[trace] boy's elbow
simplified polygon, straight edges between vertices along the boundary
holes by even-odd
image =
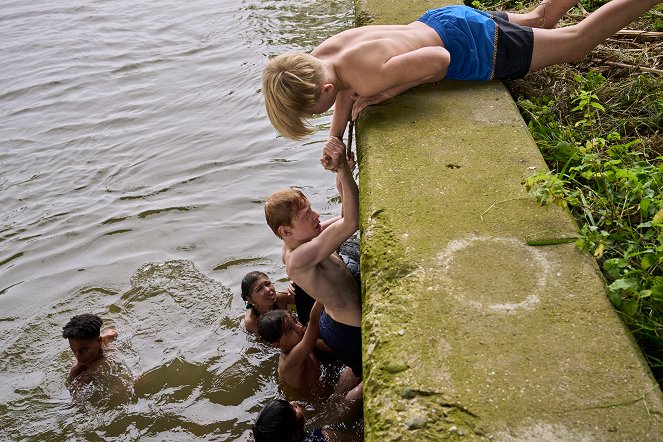
[[[348,233],[351,235],[359,229],[359,217],[357,216],[345,216],[344,219],[344,224],[347,228]]]
[[[435,69],[430,75],[428,80],[431,82],[439,81],[445,78],[451,60],[450,53],[444,48],[440,47],[438,48],[434,48],[436,52],[435,57],[436,58],[435,62],[429,65]]]

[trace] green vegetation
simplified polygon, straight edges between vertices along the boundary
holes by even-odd
[[[659,382],[663,381],[663,210],[663,133],[663,22],[663,9],[660,5],[628,28],[645,32],[625,32],[616,35],[577,65],[552,67],[507,84],[548,164],[551,173],[539,173],[527,179],[524,185],[541,204],[557,204],[569,208],[580,226],[579,248],[595,257],[607,280],[609,298],[631,328]],[[464,2],[484,10],[516,10],[534,7],[539,1],[506,1],[477,0]],[[605,2],[584,0],[563,20],[561,27],[576,22]]]

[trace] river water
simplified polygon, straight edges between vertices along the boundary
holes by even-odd
[[[279,258],[279,242],[263,221],[262,202],[273,191],[293,185],[300,187],[323,216],[337,214],[333,175],[323,170],[318,161],[330,119],[327,114],[314,122],[323,129],[303,143],[279,138],[267,119],[260,90],[261,70],[269,56],[289,50],[310,50],[325,38],[353,25],[353,1],[275,0],[104,1],[98,0],[5,0],[0,10],[0,260],[0,440],[246,440],[258,410],[272,398],[287,395],[275,377],[277,353],[246,334],[238,324],[245,310],[239,295],[239,281],[249,270],[263,270],[285,288],[284,268]],[[60,330],[72,315],[94,312],[120,332],[109,354],[109,380],[78,391],[68,389],[65,378],[74,359]],[[314,400],[305,404],[312,424],[321,422],[325,411]]]

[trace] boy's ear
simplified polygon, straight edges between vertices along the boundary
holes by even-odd
[[[292,232],[292,228],[288,226],[282,225],[283,226],[279,226],[277,230],[279,234],[279,236],[283,238],[283,237],[290,236]]]
[[[334,85],[331,83],[324,83],[321,88],[321,93],[324,94],[329,94],[334,92]]]

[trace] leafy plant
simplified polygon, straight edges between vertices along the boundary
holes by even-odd
[[[608,296],[645,347],[645,352],[652,367],[660,366],[663,355],[663,204],[663,155],[648,160],[643,153],[640,139],[623,140],[619,132],[611,132],[604,136],[594,136],[599,115],[605,111],[595,92],[601,88],[605,80],[601,74],[590,73],[583,77],[575,76],[577,88],[571,95],[575,107],[571,111],[575,116],[564,122],[551,110],[551,100],[522,99],[518,104],[529,119],[528,125],[547,158],[554,167],[553,172],[538,173],[525,180],[525,185],[530,194],[542,204],[556,204],[570,209],[581,225],[578,247],[585,252],[590,253],[598,260],[608,281]]]

